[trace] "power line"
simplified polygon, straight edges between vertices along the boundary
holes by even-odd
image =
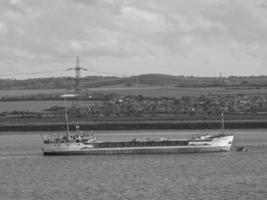
[[[109,72],[96,70],[87,69],[88,72],[93,72],[103,74],[117,76],[124,76],[122,77],[128,76],[126,74],[122,74]]]
[[[76,67],[74,68],[68,68],[68,70],[72,69],[76,70],[76,78],[79,77],[80,79],[80,70],[83,70],[89,72],[97,73],[107,75],[117,76],[124,77],[128,75],[124,74],[110,72],[98,70],[90,69],[83,68],[79,66],[79,58],[77,57],[76,63]],[[29,75],[39,75],[44,74],[64,72],[66,70],[46,70],[44,71],[27,72],[9,73],[1,73],[0,76],[12,76]]]
[[[66,70],[49,70],[47,71],[41,71],[29,72],[13,73],[1,73],[0,76],[6,76],[23,75],[29,75],[46,74],[60,72],[61,72],[61,73],[65,71]],[[91,72],[103,74],[117,76],[123,76],[123,77],[127,76],[126,74],[122,74],[110,72],[95,70],[88,69],[85,71]]]
[[[5,76],[20,75],[26,75],[41,74],[45,74],[58,72],[62,72],[62,70],[52,70],[54,71],[51,70],[49,71],[44,71],[34,72],[30,72],[16,73],[8,73],[0,74],[0,76]]]

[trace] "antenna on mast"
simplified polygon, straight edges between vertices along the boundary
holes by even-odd
[[[81,74],[81,70],[88,71],[87,69],[80,66],[80,60],[78,55],[76,58],[76,66],[73,68],[69,68],[66,70],[75,70],[75,92],[80,93],[81,89],[80,84]]]

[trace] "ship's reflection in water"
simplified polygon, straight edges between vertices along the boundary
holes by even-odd
[[[3,133],[0,137],[0,172],[1,199],[69,199],[169,199],[267,199],[267,175],[266,171],[267,163],[267,130],[234,130],[235,137],[234,145],[243,145],[249,148],[249,152],[236,152],[192,154],[133,155],[69,156],[44,157],[41,152],[42,142],[40,134],[49,134],[45,133],[15,134]],[[177,135],[175,131],[116,131],[107,133],[101,132],[94,133],[100,140],[127,140],[133,138],[141,138],[139,139],[166,137],[175,138],[183,138],[192,136],[196,132],[202,135],[203,131],[179,131]],[[213,133],[212,130],[206,133]]]

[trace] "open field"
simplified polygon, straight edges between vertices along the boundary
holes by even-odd
[[[106,94],[115,93],[121,95],[140,95],[153,97],[157,97],[166,96],[172,97],[193,96],[199,96],[202,94],[206,95],[206,94],[219,92],[223,93],[228,91],[223,88],[186,88],[164,87],[147,87],[142,88],[134,87],[130,87],[128,88],[124,87],[122,88],[90,88],[85,90],[89,93],[99,93]],[[71,93],[74,91],[68,90],[58,89],[52,90],[1,90],[0,93],[0,98],[6,96],[10,97],[21,96],[33,95],[40,94],[56,94],[67,93]]]
[[[154,97],[173,97],[180,98],[184,96],[191,96],[198,97],[202,95],[221,95],[234,94],[257,95],[262,95],[267,94],[267,88],[265,87],[258,88],[252,87],[152,87],[138,88],[132,87],[134,88],[96,88],[88,89],[88,91],[97,92],[107,94],[112,93],[116,93],[122,95],[140,95]]]
[[[114,93],[122,95],[140,95],[154,97],[163,97],[163,96],[179,98],[183,96],[195,96],[197,97],[201,95],[216,94],[244,94],[253,95],[251,94],[258,95],[267,94],[267,87],[254,88],[256,87],[131,87],[113,88],[109,88],[89,88],[85,90],[93,93],[100,93],[107,94]],[[18,96],[23,96],[37,94],[55,94],[72,93],[72,90],[62,89],[52,89],[50,90],[0,90],[0,98],[6,96],[11,96],[9,97]]]
[[[41,112],[45,110],[46,109],[53,107],[53,106],[64,107],[64,102],[62,101],[13,101],[9,102],[0,102],[0,112],[7,112],[18,111],[37,112]]]
[[[184,87],[145,87],[141,88],[137,87],[131,87],[127,88],[123,87],[124,88],[95,88],[87,89],[87,93],[101,93],[106,94],[115,93],[121,95],[132,95],[136,96],[139,95],[153,97],[171,97],[180,98],[183,96],[193,96],[198,97],[201,95],[227,95],[234,94],[257,95],[267,95],[267,88],[244,87],[240,88],[234,87],[192,87],[188,88]],[[14,101],[0,102],[0,112],[10,111],[22,111],[37,112],[41,112],[46,109],[50,108],[54,106],[64,106],[63,99],[58,101],[46,101],[48,100],[40,101]],[[54,94],[73,93],[73,90],[61,89],[55,90],[0,90],[0,97],[8,97],[23,96],[41,94]],[[68,102],[69,106],[72,102]]]
[[[27,90],[0,90],[0,98],[7,96],[9,97],[24,96],[30,95],[45,94],[55,94],[68,93],[72,92],[71,90],[63,89],[55,89],[39,90],[31,90],[25,89]]]

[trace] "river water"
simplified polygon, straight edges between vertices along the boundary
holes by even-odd
[[[42,156],[41,149],[42,144],[40,134],[46,135],[51,133],[38,132],[30,133],[1,133],[0,138],[0,199],[6,200],[11,199],[23,200],[38,199],[47,199],[51,200],[58,199],[88,199],[92,200],[97,199],[122,200],[127,199],[131,200],[162,199],[233,199],[261,199],[267,199],[267,130],[232,130],[235,135],[234,145],[245,145],[250,150],[246,152],[209,153],[191,154],[149,155],[71,156],[64,156],[48,157]],[[110,131],[108,132],[95,132],[96,138],[108,140],[125,140],[135,138],[158,138],[162,136],[173,138],[187,138],[196,133],[204,133],[200,131]],[[215,130],[207,133],[220,132]]]

